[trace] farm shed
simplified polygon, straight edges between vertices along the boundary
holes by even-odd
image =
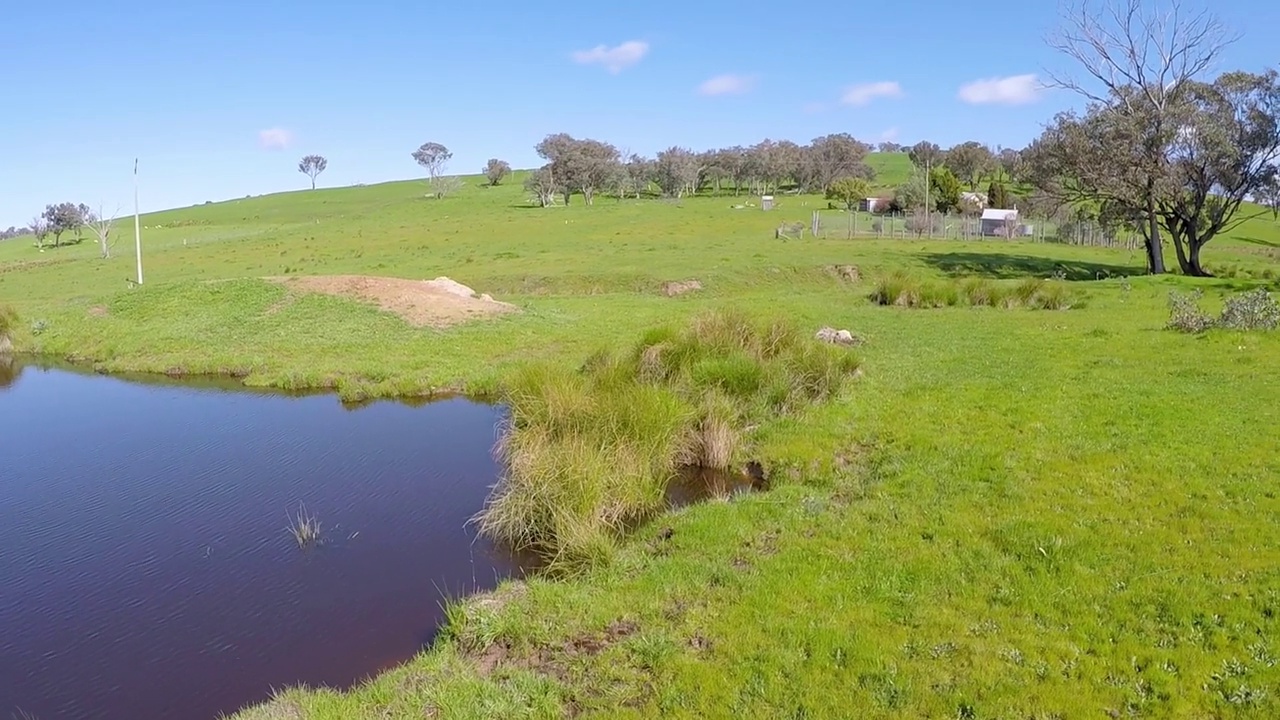
[[[982,236],[1005,237],[1009,235],[1007,228],[1008,222],[1017,223],[1020,215],[1016,209],[985,209],[981,216],[981,232]],[[1021,235],[1020,229],[1016,234]]]

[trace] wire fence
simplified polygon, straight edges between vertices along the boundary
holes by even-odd
[[[1055,222],[1051,220],[1031,218],[1005,219],[984,219],[978,216],[954,213],[878,213],[827,210],[813,212],[806,230],[814,238],[833,239],[848,238],[984,240],[1017,240],[1037,242],[1054,242],[1074,245],[1134,249],[1141,246],[1142,240],[1136,233],[1104,227],[1094,222]],[[800,223],[790,223],[792,234]]]

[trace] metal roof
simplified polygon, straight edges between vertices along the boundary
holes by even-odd
[[[981,220],[990,220],[1005,221],[1011,213],[1016,218],[1019,211],[1011,209],[985,209],[981,216]]]

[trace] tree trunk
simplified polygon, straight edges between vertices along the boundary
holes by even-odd
[[[1200,251],[1203,245],[1198,239],[1193,237],[1189,242],[1190,247],[1189,268],[1189,274],[1196,277],[1212,277],[1212,274],[1205,270],[1201,262],[1200,255]]]
[[[593,205],[593,199],[594,193],[593,189],[588,187],[584,187],[582,191],[584,196],[585,203],[589,206]]]
[[[1183,239],[1187,229],[1179,223],[1169,230],[1172,239],[1180,269],[1184,275],[1193,275],[1188,257],[1184,246]]]
[[[1165,274],[1165,269],[1155,203],[1155,177],[1148,177],[1147,186],[1147,210],[1149,231],[1147,240],[1148,268],[1151,275]]]

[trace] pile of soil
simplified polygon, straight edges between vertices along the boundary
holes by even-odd
[[[515,306],[495,300],[487,295],[478,295],[470,288],[445,277],[429,281],[422,281],[376,276],[338,275],[334,276],[304,276],[267,278],[296,291],[320,293],[370,302],[384,310],[398,315],[411,325],[422,327],[445,328],[472,320],[497,316],[518,311]]]

